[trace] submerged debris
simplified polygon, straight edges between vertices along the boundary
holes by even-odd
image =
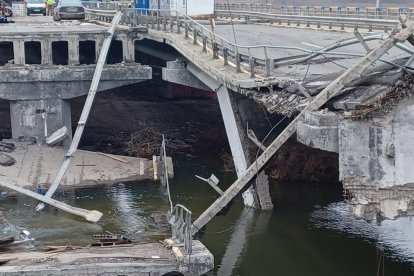
[[[107,232],[109,233],[107,234],[93,235],[93,236],[97,241],[96,243],[92,243],[91,246],[108,246],[126,244],[130,244],[133,242],[128,238],[127,238],[122,235],[118,235]]]

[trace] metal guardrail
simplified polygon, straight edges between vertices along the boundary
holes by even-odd
[[[224,4],[218,3],[215,6],[216,10],[247,11],[259,12],[276,14],[295,15],[323,16],[334,17],[368,18],[375,19],[380,19],[397,20],[399,16],[404,14],[409,18],[414,16],[414,7],[378,7],[348,6],[350,7],[344,6],[278,6],[270,4],[256,3],[231,3],[230,5],[223,3]]]
[[[295,46],[257,45],[240,45],[218,35],[195,20],[178,11],[151,9],[126,9],[122,11],[124,16],[122,20],[124,24],[133,26],[139,24],[155,30],[180,34],[184,34],[184,39],[192,39],[194,45],[201,45],[204,52],[210,51],[214,59],[222,57],[224,65],[232,65],[236,68],[236,72],[240,72],[243,70],[250,72],[250,75],[253,79],[258,72],[266,77],[270,77],[272,69],[308,61],[320,56],[359,57],[365,56],[361,53],[339,52],[334,52],[333,50],[361,42],[357,37],[341,40],[318,50],[311,50]],[[94,17],[99,20],[108,21],[116,11],[87,9],[88,17]],[[293,50],[302,53],[280,58],[273,58],[268,54],[276,50]],[[378,40],[383,40],[387,36],[383,34],[374,34],[362,38],[363,41]],[[413,50],[403,45],[396,45],[411,55],[413,54]],[[396,66],[399,66],[388,61],[380,60]]]
[[[280,24],[285,23],[289,25],[296,23],[297,27],[305,23],[307,28],[314,24],[318,29],[322,26],[328,26],[330,30],[335,26],[340,27],[342,31],[346,27],[355,28],[353,29],[366,28],[371,32],[375,29],[382,29],[386,31],[390,30],[398,24],[397,20],[372,19],[362,18],[333,17],[323,16],[288,15],[282,14],[275,14],[255,12],[245,11],[216,10],[215,12],[218,17],[236,17],[240,18],[243,17],[247,20],[259,20],[267,22]]]
[[[192,236],[191,232],[192,222],[192,212],[184,206],[180,204],[177,204],[172,211],[171,216],[169,222],[172,227],[172,237],[174,241],[178,241],[180,243],[184,243],[184,248],[187,255],[192,253]]]

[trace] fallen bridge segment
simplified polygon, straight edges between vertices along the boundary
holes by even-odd
[[[385,40],[376,48],[371,51],[361,60],[348,69],[338,78],[334,81],[309,103],[306,107],[267,148],[259,158],[247,169],[245,173],[228,188],[223,195],[219,198],[202,214],[198,218],[193,224],[192,233],[195,234],[203,227],[243,189],[259,172],[263,167],[274,155],[279,149],[296,131],[298,123],[304,119],[306,112],[318,109],[345,87],[346,84],[358,77],[378,59],[394,46],[396,43],[405,41],[407,38],[412,37],[414,30],[414,25],[410,22],[405,25],[394,30],[390,37]]]

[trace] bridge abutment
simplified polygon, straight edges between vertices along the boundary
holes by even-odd
[[[42,99],[40,100],[32,100],[10,101],[11,129],[12,127],[12,138],[17,139],[21,137],[32,137],[36,138],[37,143],[44,143],[47,137],[57,130],[65,126],[68,128],[68,139],[65,139],[64,144],[69,145],[72,138],[71,123],[71,108],[69,100],[55,99]]]

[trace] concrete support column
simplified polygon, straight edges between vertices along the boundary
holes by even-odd
[[[127,63],[134,62],[135,60],[135,49],[134,40],[127,37],[124,40],[124,38],[122,39],[123,51],[123,61]]]
[[[14,63],[17,65],[24,65],[25,63],[25,53],[24,44],[24,40],[19,39],[13,41],[14,60]]]
[[[243,148],[243,146],[238,127],[232,103],[228,89],[224,86],[220,86],[220,87],[217,91],[217,95],[221,112],[223,118],[226,131],[232,154],[233,159],[235,166],[237,175],[239,178],[243,175],[247,168],[247,162]],[[257,207],[259,206],[255,199],[255,193],[253,187],[251,187],[243,193],[244,205],[251,207]]]
[[[100,37],[98,37],[95,42],[96,57],[96,61],[98,61],[100,53],[101,50],[103,45],[104,39]]]
[[[71,111],[70,102],[66,100],[56,99],[47,99],[43,100],[32,100],[10,101],[11,126],[12,130],[12,138],[18,138],[22,136],[27,138],[32,137],[36,138],[37,143],[43,143],[46,139],[46,137],[51,135],[54,132],[64,126],[68,127],[69,134],[69,138],[64,141],[64,145],[69,145],[72,136],[71,125]]]
[[[42,64],[50,65],[53,64],[52,57],[52,43],[51,39],[43,39],[41,45]]]
[[[69,50],[68,57],[68,63],[71,65],[78,65],[79,63],[79,37],[70,37],[68,40],[68,52]]]

